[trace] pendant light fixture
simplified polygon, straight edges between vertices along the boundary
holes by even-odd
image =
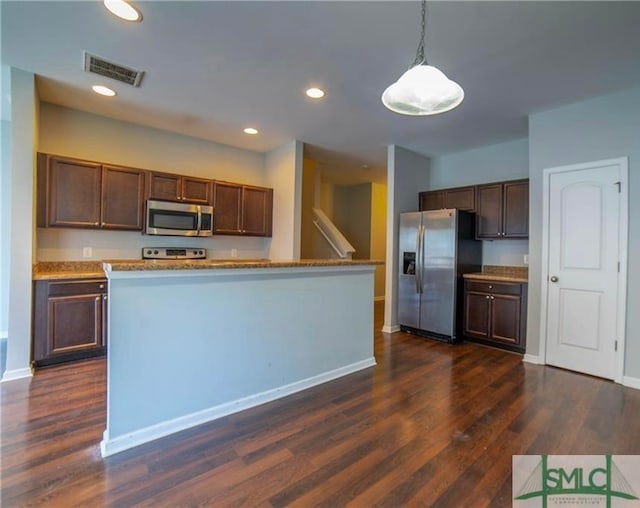
[[[422,0],[421,37],[414,62],[409,70],[404,73],[399,79],[385,90],[382,95],[382,102],[390,110],[403,115],[418,116],[434,115],[452,110],[460,104],[464,97],[464,91],[457,83],[447,78],[443,72],[427,63],[425,52],[426,0]]]

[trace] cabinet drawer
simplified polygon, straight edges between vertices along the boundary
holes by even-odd
[[[513,295],[520,295],[522,290],[522,286],[520,283],[498,282],[488,281],[466,280],[466,290],[488,293],[495,293]]]
[[[102,279],[98,280],[94,279],[80,281],[78,280],[70,281],[50,282],[49,285],[48,296],[62,296],[88,294],[101,294],[107,292],[107,279]]]

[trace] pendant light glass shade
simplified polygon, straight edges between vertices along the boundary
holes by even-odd
[[[457,83],[447,78],[445,74],[435,67],[423,64],[412,67],[407,71],[394,83],[387,88],[382,95],[382,102],[390,110],[400,114],[418,116],[434,115],[451,110],[460,104],[464,97],[464,91]]]
[[[385,90],[382,95],[382,103],[390,110],[403,115],[421,116],[432,115],[446,112],[458,106],[464,100],[464,92],[460,85],[450,79],[441,71],[435,67],[428,64],[425,55],[426,7],[426,0],[422,0],[421,21],[421,36],[414,62],[411,68],[407,71],[394,83]]]

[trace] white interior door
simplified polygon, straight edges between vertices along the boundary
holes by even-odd
[[[587,167],[548,174],[548,248],[546,360],[548,364],[611,379],[617,378],[617,334],[620,245],[621,164],[613,162],[595,167]]]

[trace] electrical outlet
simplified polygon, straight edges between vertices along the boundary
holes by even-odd
[[[525,265],[528,265],[529,263],[529,256],[530,255],[526,254],[522,257],[524,258],[523,261]]]
[[[91,258],[92,256],[92,248],[90,247],[83,247],[83,257],[86,258]]]
[[[237,249],[233,248],[232,250],[231,248],[230,254],[232,258],[236,258],[238,254],[237,251]]]

